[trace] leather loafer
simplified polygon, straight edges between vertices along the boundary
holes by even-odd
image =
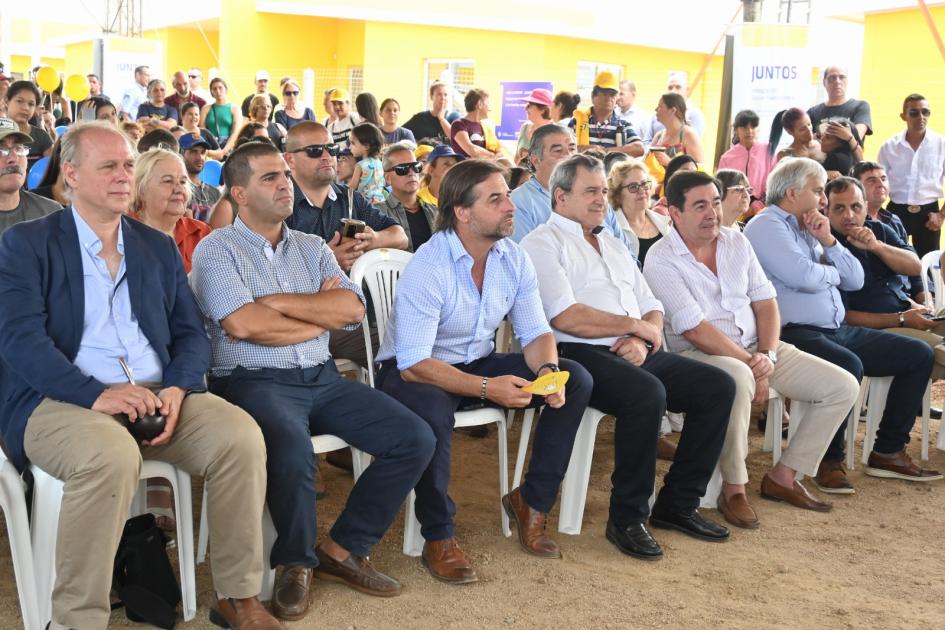
[[[608,520],[605,534],[606,538],[624,554],[640,559],[651,561],[655,561],[663,558],[663,552],[660,546],[647,529],[644,523],[634,523],[624,526],[618,526],[612,520]]]
[[[310,590],[313,572],[311,567],[299,566],[290,566],[284,568],[276,582],[271,603],[273,614],[280,619],[292,621],[302,619],[307,613],[310,603]]]
[[[939,471],[924,469],[914,463],[904,449],[896,453],[890,454],[884,454],[874,451],[870,453],[865,471],[867,475],[876,477],[897,479],[910,481],[927,482],[943,479],[943,475]]]
[[[760,493],[763,498],[774,501],[782,501],[803,509],[821,512],[829,512],[833,507],[831,503],[820,501],[810,494],[799,482],[795,481],[792,488],[788,488],[779,484],[766,474],[761,483]]]
[[[401,584],[395,579],[379,572],[374,568],[368,558],[356,556],[353,552],[342,562],[336,561],[319,546],[316,549],[316,555],[319,561],[319,565],[315,570],[315,576],[320,579],[344,584],[360,592],[379,597],[393,597],[401,594]]]
[[[832,462],[824,460],[819,465],[817,474],[813,480],[816,487],[824,493],[833,494],[854,494],[855,490],[847,478],[846,470],[842,462]]]
[[[210,609],[209,618],[211,622],[220,627],[236,630],[281,630],[282,626],[265,608],[256,597],[242,599],[235,599],[231,598],[219,599]]]
[[[561,558],[562,554],[556,542],[546,534],[547,513],[538,512],[529,506],[521,496],[520,488],[517,488],[502,498],[502,504],[509,518],[515,522],[520,546],[527,552],[543,558]]]
[[[653,507],[650,517],[650,524],[659,528],[676,530],[698,539],[710,542],[723,542],[728,540],[730,534],[728,529],[703,517],[696,508],[675,512],[664,509],[658,501]]]
[[[720,493],[717,504],[720,512],[725,520],[732,525],[740,528],[749,529],[757,529],[760,524],[755,512],[749,504],[745,493],[738,493],[726,500],[724,493]]]
[[[676,450],[676,444],[675,444],[664,436],[660,436],[657,441],[656,452],[657,459],[668,461],[674,461]]]
[[[477,573],[465,556],[455,538],[451,538],[443,540],[426,541],[423,548],[421,560],[432,576],[441,581],[452,584],[466,584],[478,581]]]

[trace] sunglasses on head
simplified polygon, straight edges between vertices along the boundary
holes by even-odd
[[[907,113],[909,117],[918,117],[920,114],[926,117],[929,117],[931,113],[929,108],[910,108]]]
[[[294,91],[285,91],[284,94],[286,96],[298,96],[300,91],[296,90]]]
[[[406,163],[395,166],[388,170],[387,172],[393,171],[396,175],[405,176],[411,171],[418,174],[422,171],[423,166],[421,162],[416,161],[414,162]]]
[[[334,157],[338,156],[340,149],[339,145],[335,144],[314,144],[291,151],[292,153],[305,152],[308,157],[315,158],[321,157],[326,149],[330,156]]]

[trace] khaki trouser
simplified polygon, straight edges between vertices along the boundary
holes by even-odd
[[[941,346],[944,340],[942,335],[945,335],[945,321],[938,324],[933,330],[926,331],[903,327],[886,328],[885,331],[921,340],[928,344],[935,352],[935,362],[931,376],[933,380],[945,378],[945,346]]]
[[[780,342],[777,349],[778,361],[773,372],[769,377],[769,385],[786,398],[811,404],[791,438],[790,446],[782,452],[781,462],[792,469],[809,476],[815,475],[820,461],[836,431],[856,401],[859,385],[854,377],[846,371],[819,358],[799,350],[791,344]],[[731,484],[744,484],[749,481],[745,462],[748,446],[747,436],[750,422],[751,402],[755,392],[755,381],[750,368],[740,360],[729,357],[708,355],[692,348],[680,354],[726,370],[736,381],[736,395],[719,463],[723,482]],[[780,418],[769,418],[768,422],[780,423]]]
[[[142,457],[167,462],[206,480],[211,559],[215,589],[224,597],[255,597],[260,591],[263,565],[261,523],[266,488],[265,447],[259,427],[247,413],[216,396],[204,393],[185,397],[175,431],[169,444],[141,448],[114,417],[71,404],[45,399],[29,418],[24,438],[26,454],[33,464],[65,482],[56,545],[56,579],[52,597],[53,621],[71,628],[105,628],[109,618],[113,560],[139,479]]]

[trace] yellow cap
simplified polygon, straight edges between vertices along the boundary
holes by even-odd
[[[347,90],[340,88],[336,88],[330,93],[329,100],[332,101],[350,101],[350,96]]]
[[[420,144],[417,148],[415,152],[415,156],[418,161],[424,161],[433,149],[433,147],[425,144]]]
[[[597,76],[594,83],[594,87],[600,89],[608,89],[610,90],[619,91],[619,83],[615,74],[609,71],[602,71]]]

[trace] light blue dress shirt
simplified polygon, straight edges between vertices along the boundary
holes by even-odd
[[[750,242],[764,271],[776,289],[782,325],[799,324],[828,329],[838,329],[845,319],[845,310],[839,291],[858,291],[864,284],[864,272],[860,263],[840,242],[826,249],[808,232],[800,229],[797,218],[776,205],[771,205],[749,222],[744,233]]]
[[[516,208],[514,220],[514,231],[511,239],[518,244],[529,233],[537,227],[546,223],[551,215],[551,198],[550,191],[540,184],[536,178],[532,177],[526,183],[512,191],[511,199]],[[617,218],[612,208],[608,207],[604,221],[604,226],[627,247],[628,251],[633,251],[626,236],[618,223]]]
[[[473,260],[454,231],[437,231],[415,254],[400,277],[396,288],[394,306],[377,358],[380,362],[396,357],[398,369],[405,370],[422,361],[431,358],[451,364],[467,364],[493,353],[495,331],[508,314],[515,334],[523,348],[541,335],[552,332],[543,312],[535,270],[529,258],[517,244],[506,238],[498,240],[488,253],[481,295],[472,278]]]
[[[105,260],[98,256],[104,244],[74,208],[70,208],[76,225],[82,258],[84,297],[84,318],[82,339],[74,364],[86,375],[108,385],[126,383],[127,379],[119,363],[119,357],[126,360],[137,383],[162,383],[163,369],[159,357],[142,331],[131,308],[125,262],[123,231],[119,227],[117,249],[122,261],[114,280],[109,272]],[[146,305],[148,301],[145,295],[141,302]]]

